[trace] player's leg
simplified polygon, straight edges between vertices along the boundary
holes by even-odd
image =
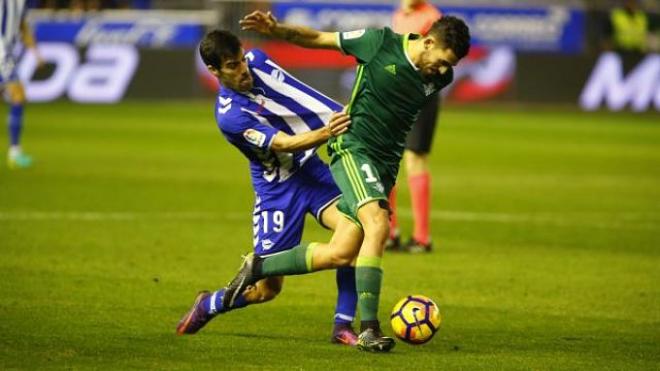
[[[231,307],[224,306],[223,298],[227,289],[223,288],[214,292],[204,291],[199,292],[191,309],[182,317],[177,326],[177,335],[195,334],[216,316],[237,309],[243,308],[249,305],[264,303],[273,299],[278,295],[281,290],[283,283],[283,277],[269,277],[259,281],[254,285],[247,288],[241,296],[233,303]]]
[[[337,230],[333,234],[329,243],[312,242],[308,243],[302,243],[282,253],[267,257],[249,256],[235,279],[243,282],[243,286],[249,285],[253,282],[264,277],[283,275],[300,275],[322,270],[333,269],[343,266],[348,266],[355,258],[359,250],[362,238],[362,231],[356,224],[345,218],[341,218],[337,226]],[[251,266],[244,267],[246,262]],[[244,279],[243,275],[250,276]]]
[[[267,276],[305,274],[316,270],[350,264],[355,256],[355,251],[360,252],[356,264],[356,289],[358,293],[358,304],[364,330],[360,335],[357,345],[360,350],[383,352],[389,351],[395,344],[393,339],[382,335],[377,317],[380,290],[382,279],[381,259],[389,229],[388,218],[387,195],[392,188],[399,164],[390,164],[386,170],[376,165],[356,147],[354,152],[341,147],[341,140],[335,147],[331,165],[333,177],[342,191],[342,197],[338,204],[338,210],[347,217],[340,219],[330,244],[302,244],[280,254],[265,258],[251,256],[247,257],[237,275],[228,286],[225,298],[231,304],[232,297],[239,295],[253,282]],[[385,185],[381,180],[381,172],[390,171]],[[361,226],[366,226],[363,233]]]
[[[284,277],[278,276],[274,277],[269,277],[259,281],[255,285],[250,291],[245,292],[243,296],[247,302],[251,304],[264,303],[274,299],[281,292],[283,285]]]
[[[224,294],[226,290],[223,288],[210,295],[208,300],[205,300],[202,304],[210,314],[219,314],[228,312],[232,310],[242,308],[252,304],[258,304],[267,302],[274,299],[280,293],[282,289],[284,277],[276,276],[262,279],[246,289],[241,297],[235,301],[232,307],[223,307],[222,303]]]
[[[23,126],[23,120],[24,106],[26,99],[25,91],[23,85],[15,79],[5,84],[5,93],[10,106],[9,114],[7,120],[9,136],[9,148],[7,156],[7,162],[9,167],[13,169],[29,167],[32,163],[32,159],[22,151],[20,142]]]
[[[258,255],[278,254],[291,246],[299,243],[302,236],[305,215],[307,211],[307,205],[305,201],[300,199],[304,188],[298,182],[289,182],[286,187],[281,187],[280,192],[273,191],[265,195],[257,196],[253,213],[253,231],[254,253]],[[196,333],[212,319],[219,315],[254,304],[263,303],[273,299],[281,291],[283,277],[271,276],[252,283],[239,293],[223,288],[212,293],[207,291],[199,293],[192,308],[186,313],[177,326],[177,331],[179,335]]]
[[[334,317],[334,324],[331,339],[332,343],[337,343],[349,345],[355,345],[357,341],[357,334],[353,331],[352,323],[355,317],[357,301],[357,294],[355,284],[355,266],[343,266],[336,269],[336,282],[338,294]],[[344,218],[337,209],[337,200],[334,200],[331,204],[326,207],[322,208],[318,219],[323,225],[332,229],[336,229],[340,219]]]
[[[342,214],[342,218],[332,214],[325,215],[329,223],[336,223],[337,227],[329,243],[304,243],[281,254],[263,259],[254,259],[254,266],[249,269],[241,269],[251,277],[246,281],[237,276],[238,282],[247,282],[267,276],[276,275],[294,275],[305,274],[320,270],[331,269],[350,265],[357,256],[362,242],[363,233],[355,212],[356,208],[349,205],[356,205],[369,197],[364,184],[358,185],[352,165],[348,167],[348,162],[341,159],[333,159],[331,167],[333,177],[342,194],[336,206],[337,211]],[[343,156],[348,156],[348,152],[343,152]]]
[[[375,198],[370,195],[374,192],[378,193],[378,197],[385,201],[383,185],[370,175],[374,170],[370,168],[369,174],[357,175],[356,165],[352,159],[352,154],[338,144],[334,150],[331,166],[332,175],[337,185],[341,190],[342,196],[337,206],[338,210],[346,217],[339,220],[336,230],[328,244],[318,243],[305,243],[294,247],[286,252],[265,258],[250,256],[246,258],[238,273],[228,286],[228,295],[224,299],[230,301],[252,283],[264,277],[279,275],[296,275],[305,274],[319,270],[335,268],[350,265],[357,255],[361,246],[363,234],[356,212],[357,206]]]
[[[380,162],[376,163],[358,143],[344,142],[341,136],[332,147],[333,153],[331,168],[333,176],[342,190],[342,198],[337,208],[363,229],[363,237],[356,263],[356,288],[358,295],[358,307],[360,314],[362,330],[357,343],[358,348],[369,351],[389,351],[394,345],[394,339],[383,336],[378,323],[377,313],[382,275],[380,263],[386,241],[389,234],[389,210],[387,204],[387,196],[393,185],[399,163],[389,166],[383,166]]]
[[[229,301],[226,305],[231,306],[231,301],[242,293],[246,288],[264,277],[284,275],[299,275],[327,269],[333,269],[343,266],[349,266],[357,256],[362,240],[362,229],[353,221],[344,217],[340,219],[329,243],[302,243],[281,253],[263,258],[250,253],[245,259],[238,273],[228,285],[225,300]]]
[[[398,221],[397,206],[397,188],[395,185],[392,189],[389,195],[390,219],[390,228],[389,237],[386,243],[385,249],[391,251],[400,251],[402,247],[401,245],[400,232]]]
[[[428,160],[434,135],[440,103],[440,99],[431,99],[423,108],[407,139],[406,150],[404,155],[410,193],[413,218],[413,233],[411,238],[405,246],[406,250],[412,252],[430,252],[432,248],[430,233],[430,205],[431,177]]]
[[[310,162],[315,159],[311,159],[305,167],[313,181],[308,183],[307,190],[310,208],[309,212],[316,217],[317,221],[323,226],[335,231],[341,219],[345,219],[338,210],[337,206],[341,193],[330,172],[328,165],[319,160],[314,163]],[[357,297],[355,286],[355,267],[351,266],[343,266],[336,269],[337,300],[335,309],[334,320],[331,342],[348,345],[355,345],[357,341],[357,334],[353,331],[352,323],[356,313]]]
[[[385,201],[379,200],[363,205],[358,211],[358,217],[364,229],[364,239],[356,263],[356,287],[358,295],[358,305],[361,321],[361,332],[357,344],[359,349],[368,351],[387,352],[395,345],[393,338],[383,336],[378,319],[378,309],[383,273],[381,266],[383,252],[389,232],[388,210]]]
[[[232,307],[223,307],[223,298],[226,290],[223,288],[209,295],[208,299],[203,300],[202,304],[207,312],[212,315],[225,313],[233,310],[242,308],[252,304],[258,304],[267,302],[275,298],[281,292],[284,278],[279,275],[274,277],[268,277],[257,282],[252,286],[248,287],[243,294],[234,302]]]
[[[357,296],[355,274],[355,266],[345,266],[336,269],[337,302],[336,303],[333,328],[330,342],[348,345],[356,345],[357,341],[357,335],[354,330],[352,324],[355,318],[357,302]]]
[[[431,251],[430,226],[430,197],[431,177],[429,169],[427,153],[405,150],[405,161],[407,172],[408,184],[410,191],[413,220],[413,233],[411,238],[405,246],[408,251],[413,252],[418,252]]]

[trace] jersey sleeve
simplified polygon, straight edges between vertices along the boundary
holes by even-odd
[[[249,66],[260,66],[264,64],[269,58],[266,54],[266,53],[259,49],[254,48],[256,49],[251,49],[246,52],[245,56],[248,61]]]
[[[344,53],[355,57],[361,64],[368,63],[376,55],[382,45],[384,37],[384,29],[364,29],[338,33],[338,42],[341,49]]]
[[[275,135],[280,131],[273,127],[262,123],[254,117],[247,113],[243,113],[232,117],[222,116],[217,118],[217,122],[220,129],[230,142],[243,147],[247,146],[262,149],[270,149]]]

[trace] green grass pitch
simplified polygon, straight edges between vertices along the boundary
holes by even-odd
[[[321,369],[566,370],[660,370],[660,126],[657,114],[594,114],[548,109],[522,110],[448,107],[442,116],[432,157],[433,185],[433,238],[437,249],[429,256],[386,255],[380,313],[382,320],[402,295],[418,293],[435,298],[441,309],[444,324],[429,344],[415,347],[400,342],[391,354],[367,354],[329,343],[335,296],[333,271],[286,279],[282,295],[273,302],[220,316],[195,337],[175,337],[175,325],[199,290],[222,287],[234,274],[241,254],[250,250],[252,195],[246,161],[220,137],[212,118],[212,101],[186,103],[126,103],[114,106],[82,106],[63,103],[28,106],[24,147],[37,159],[33,169],[11,172],[0,166],[0,369],[129,369]],[[408,194],[404,185],[399,195],[404,231],[411,229]],[[330,236],[309,219],[305,240],[323,240]]]

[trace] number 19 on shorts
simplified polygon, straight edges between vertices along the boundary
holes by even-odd
[[[285,219],[283,212],[278,210],[272,211],[265,210],[260,213],[259,219],[255,227],[260,228],[262,233],[265,234],[269,233],[271,230],[276,233],[283,231]]]

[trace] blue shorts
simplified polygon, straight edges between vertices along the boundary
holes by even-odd
[[[287,250],[294,247],[300,243],[302,237],[306,212],[310,213],[323,225],[320,218],[323,211],[342,195],[335,183],[330,172],[328,165],[321,161],[317,156],[313,156],[289,179],[257,194],[253,214],[254,250],[257,255],[267,255]]]

